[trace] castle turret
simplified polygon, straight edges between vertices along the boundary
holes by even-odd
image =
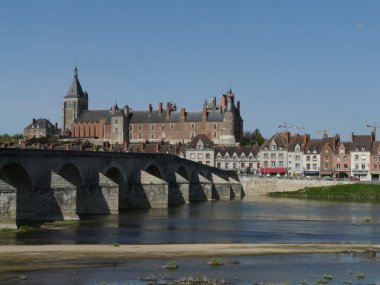
[[[88,96],[87,92],[83,90],[79,81],[78,76],[78,70],[76,65],[74,71],[74,76],[73,80],[63,101],[62,116],[62,134],[69,134],[71,129],[71,125],[83,110],[88,110]]]

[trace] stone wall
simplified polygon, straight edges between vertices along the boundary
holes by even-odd
[[[245,176],[240,176],[240,181],[247,196],[265,195],[272,192],[287,192],[294,191],[302,189],[306,187],[311,187],[328,186],[340,184],[351,184],[354,182],[346,181],[336,181],[322,180],[296,179],[292,179],[269,177],[261,178],[263,177]]]

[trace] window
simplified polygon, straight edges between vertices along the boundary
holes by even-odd
[[[361,169],[364,170],[366,169],[366,165],[365,164],[361,164]]]
[[[309,170],[310,170],[310,163],[306,164],[306,169]]]
[[[195,136],[195,132],[191,132],[191,138],[194,138]]]
[[[138,135],[138,139],[142,139],[142,134],[140,132]]]
[[[215,132],[213,132],[213,138],[216,138],[217,137],[217,133]]]
[[[271,161],[271,167],[276,167],[276,162],[275,161]]]
[[[317,170],[317,164],[313,164],[313,170]]]
[[[206,153],[206,159],[210,159],[210,154],[208,153]]]
[[[118,119],[115,119],[115,124],[118,124]]]
[[[299,161],[300,160],[300,156],[298,155],[296,155],[295,158],[296,161]]]
[[[337,162],[340,162],[340,157],[337,157]]]
[[[283,153],[279,153],[279,159],[283,159]]]
[[[295,164],[295,169],[299,169],[298,170],[300,169],[300,164],[298,163]]]
[[[310,156],[306,156],[306,161],[310,161]]]
[[[313,162],[316,162],[317,160],[317,156],[313,156]]]
[[[131,132],[129,135],[129,139],[133,139],[133,136]]]
[[[190,156],[191,159],[195,159],[195,154],[193,153],[191,153]]]
[[[165,125],[162,125],[161,128],[161,130],[165,130]]]
[[[143,125],[139,124],[138,126],[138,130],[141,131],[143,130]]]
[[[347,161],[347,156],[344,156],[344,161]]]
[[[377,161],[377,157],[374,157],[374,161]]]
[[[359,164],[355,164],[355,169],[359,169]]]
[[[361,155],[361,160],[366,160],[366,155]]]
[[[195,123],[191,123],[191,128],[195,128]]]
[[[271,150],[276,150],[276,146],[275,145],[271,145]]]
[[[276,159],[276,154],[275,153],[271,153],[271,159]]]
[[[340,164],[337,164],[336,167],[338,169],[340,169]]]
[[[229,163],[225,163],[225,169],[229,169]]]
[[[295,149],[295,152],[300,152],[300,147],[298,145]]]
[[[263,157],[264,159],[268,159],[268,153],[264,153]]]
[[[217,168],[221,168],[221,163],[219,161],[217,164]]]
[[[151,130],[155,131],[153,130],[155,130],[155,125],[153,123],[151,126]]]
[[[133,125],[129,125],[129,130],[132,131],[133,131]]]
[[[216,130],[217,128],[217,124],[215,122],[213,125],[213,129]]]
[[[344,169],[348,169],[348,165],[346,164],[344,164]]]
[[[210,166],[210,161],[206,161],[206,165]]]
[[[115,133],[118,133],[118,128],[115,128]]]
[[[174,124],[170,124],[170,128],[173,129],[174,129]]]
[[[355,160],[359,160],[359,155],[355,155]]]
[[[233,169],[236,169],[236,163],[233,163]]]
[[[279,161],[279,166],[281,167],[285,166],[284,165],[283,161]]]
[[[153,133],[151,133],[150,136],[151,139],[155,139],[155,134]]]
[[[198,159],[203,159],[203,154],[201,153],[198,154]]]

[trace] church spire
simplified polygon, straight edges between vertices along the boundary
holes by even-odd
[[[78,72],[77,65],[75,65],[74,74],[74,78],[78,78]]]

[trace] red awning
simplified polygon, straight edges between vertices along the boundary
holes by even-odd
[[[285,168],[261,168],[260,171],[261,174],[268,174],[272,173],[277,174],[277,173],[282,174],[287,172],[287,169]]]

